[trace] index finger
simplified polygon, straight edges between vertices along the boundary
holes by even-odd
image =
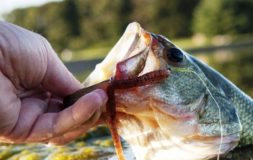
[[[100,111],[101,112],[100,108],[106,103],[107,97],[104,91],[102,90],[96,90],[94,91],[89,93],[79,99],[76,103],[62,111],[57,113],[46,113],[41,115],[35,123],[34,126],[26,140],[26,141],[31,142],[45,141],[52,138],[63,134],[69,131],[72,129],[82,125],[85,122],[89,120],[96,111]]]

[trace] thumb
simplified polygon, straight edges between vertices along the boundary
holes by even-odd
[[[47,56],[48,56],[48,59],[47,70],[42,83],[43,88],[60,97],[65,96],[74,92],[82,87],[81,83],[71,74],[59,58],[52,48],[51,47],[50,51]]]

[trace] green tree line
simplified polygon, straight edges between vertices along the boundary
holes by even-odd
[[[230,0],[168,0],[82,0],[63,0],[65,1],[50,3],[42,6],[16,10],[5,16],[7,20],[24,27],[39,33],[46,37],[53,45],[57,51],[61,51],[66,48],[73,49],[79,49],[100,43],[104,43],[112,44],[118,39],[129,22],[135,21],[139,22],[146,29],[153,32],[162,34],[171,38],[175,38],[188,37],[196,33],[201,33],[210,36],[218,34],[236,34],[253,32],[253,14],[251,14],[253,9],[252,1]]]

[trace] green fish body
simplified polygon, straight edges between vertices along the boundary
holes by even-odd
[[[253,103],[252,99],[241,91],[233,84],[219,73],[210,67],[176,46],[171,41],[160,35],[149,33],[150,37],[147,36],[147,32],[142,29],[138,23],[131,23],[126,30],[124,34],[108,55],[96,68],[86,80],[83,85],[88,86],[92,85],[115,76],[117,72],[117,64],[124,62],[123,65],[129,65],[126,67],[121,67],[124,69],[124,76],[138,76],[152,71],[164,69],[170,71],[170,76],[165,80],[159,83],[139,87],[132,89],[118,90],[115,92],[116,104],[116,122],[119,134],[127,141],[132,149],[137,160],[201,160],[210,159],[215,157],[219,158],[237,147],[241,147],[249,145],[253,143],[253,109]],[[135,63],[130,68],[135,55],[142,55],[145,59],[145,63]],[[143,51],[148,49],[148,53]],[[132,60],[125,63],[128,59]]]

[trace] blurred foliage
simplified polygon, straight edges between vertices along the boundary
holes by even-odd
[[[248,33],[253,32],[253,16],[252,12],[253,8],[253,1],[235,0],[185,0],[122,0],[98,0],[94,1],[86,0],[62,0],[64,1],[50,3],[42,6],[16,10],[9,14],[5,15],[5,19],[9,21],[39,33],[47,38],[58,52],[62,51],[65,49],[78,50],[88,47],[93,44],[106,42],[112,45],[118,39],[128,24],[133,21],[138,21],[146,29],[153,32],[162,34],[170,38],[182,38],[191,36],[195,33],[201,33],[208,36],[213,36],[219,34],[229,34]]]
[[[42,6],[16,10],[4,17],[9,21],[39,33],[46,37],[52,44],[57,51],[59,52],[65,49],[78,50],[88,47],[96,43],[101,43],[106,42],[110,44],[114,44],[126,27],[128,23],[135,21],[139,22],[146,29],[153,32],[162,34],[170,38],[182,38],[191,36],[195,33],[201,33],[208,36],[212,36],[220,34],[228,34],[249,33],[253,33],[253,16],[252,12],[253,8],[253,1],[233,0],[183,0],[98,0],[94,1],[86,0],[62,0],[64,1],[50,3]]]
[[[200,0],[193,0],[189,1],[177,0],[170,1],[164,0],[98,0],[94,1],[84,0],[63,0],[65,1],[50,3],[42,6],[16,10],[9,14],[5,15],[5,19],[16,24],[37,32],[41,34],[47,38],[58,52],[63,50],[66,48],[73,50],[79,49],[101,42],[108,42],[112,44],[118,39],[127,26],[127,24],[133,21],[137,21],[143,25],[148,30],[168,36],[171,38],[176,37],[184,37],[192,35],[191,26],[192,13],[199,1]]]
[[[180,37],[186,37],[191,35],[192,33],[190,29],[192,14],[195,8],[199,1],[200,0],[169,0],[171,1],[165,0],[135,0],[134,3],[134,8],[133,13],[131,16],[132,20],[140,22],[143,27],[148,30],[153,32],[162,34],[171,38]]]
[[[219,34],[231,34],[246,33],[253,32],[253,11],[253,1],[249,0],[211,0],[213,1],[208,0],[204,0],[199,3],[199,4],[195,11],[193,21],[193,28],[194,32],[198,33],[202,33],[208,36],[211,36]]]

